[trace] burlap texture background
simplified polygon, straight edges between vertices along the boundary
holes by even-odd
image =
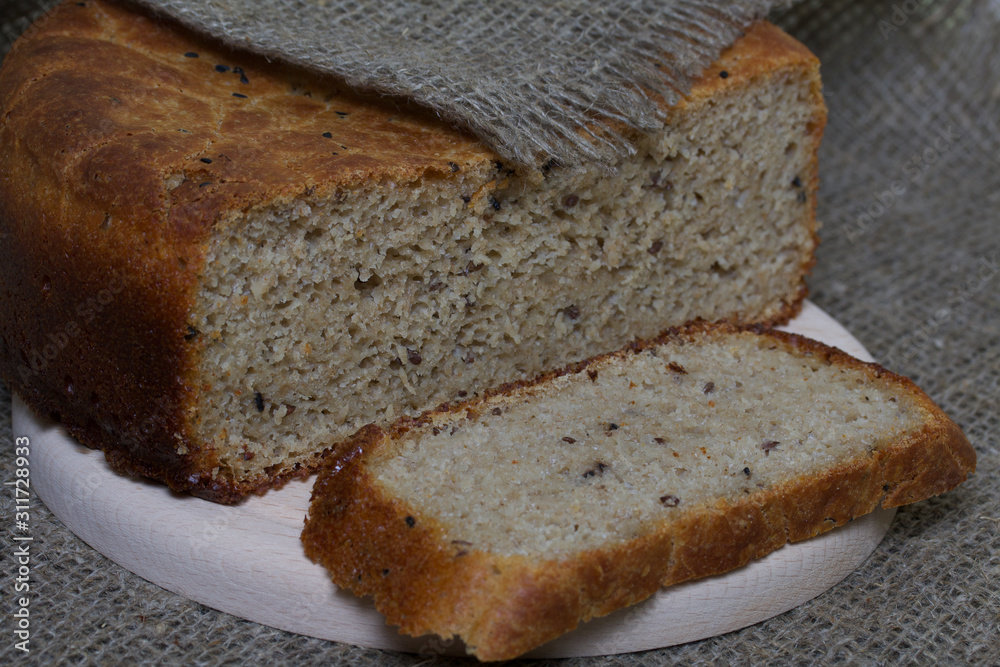
[[[813,301],[836,317],[886,365],[913,378],[962,425],[979,453],[978,473],[953,493],[901,509],[885,541],[858,571],[820,597],[770,621],[734,633],[683,646],[617,657],[569,660],[565,664],[657,665],[674,664],[1000,664],[1000,301],[1000,53],[1000,4],[994,0],[835,1],[802,4],[780,19],[822,57],[830,123],[822,154],[822,246],[811,283]],[[290,634],[219,613],[165,591],[121,569],[70,534],[36,499],[32,501],[34,549],[31,663],[285,664],[414,665],[451,660],[361,649]],[[0,499],[2,549],[0,662],[13,658],[10,524],[14,509],[8,486]],[[0,386],[0,481],[13,480],[13,451],[7,390]],[[11,17],[36,5],[38,0],[15,0],[0,11],[3,36],[18,29]]]

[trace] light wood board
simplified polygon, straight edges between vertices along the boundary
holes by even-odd
[[[15,395],[13,414],[14,435],[31,437],[31,485],[45,504],[68,528],[95,549],[132,572],[171,591],[214,608],[284,630],[357,645],[431,654],[463,652],[461,646],[435,637],[411,638],[400,636],[368,602],[336,589],[323,570],[305,557],[299,541],[313,480],[299,481],[236,506],[222,506],[171,492],[161,485],[112,473],[100,453],[80,446],[61,429],[36,417]],[[789,545],[741,569],[719,576],[669,587],[643,603],[590,622],[531,653],[536,657],[562,657],[621,653],[674,645],[728,632],[780,614],[820,594],[852,572],[869,556],[887,531],[896,510],[878,511],[811,540]],[[863,359],[871,360],[864,348],[832,318],[808,301],[802,312],[786,329],[824,341]]]

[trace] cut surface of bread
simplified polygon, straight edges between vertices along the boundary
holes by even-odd
[[[825,117],[815,57],[774,26],[759,23],[707,70],[661,132],[636,139],[636,154],[609,172],[596,167],[507,166],[476,140],[412,108],[358,97],[337,82],[238,53],[110,0],[64,3],[14,46],[0,73],[0,220],[7,239],[0,254],[0,374],[36,411],[57,416],[77,439],[104,450],[114,466],[217,501],[233,501],[315,467],[326,452],[367,423],[385,424],[487,386],[525,378],[697,318],[780,323],[797,311],[815,246],[816,155]]]
[[[462,637],[470,651],[485,661],[515,657],[587,620],[648,597],[662,586],[731,570],[791,542],[814,536],[873,510],[917,501],[953,488],[975,469],[975,452],[960,430],[912,382],[816,342],[790,334],[697,323],[526,383],[512,384],[468,402],[443,406],[416,419],[403,418],[387,431],[374,426],[361,430],[348,450],[319,475],[303,537],[307,555],[328,568],[336,585],[373,597],[377,608],[404,633]]]

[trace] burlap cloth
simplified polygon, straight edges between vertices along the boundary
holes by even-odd
[[[801,5],[779,19],[821,56],[831,121],[822,153],[820,214],[825,224],[817,265],[810,281],[813,300],[843,323],[884,364],[915,379],[965,430],[979,453],[978,473],[955,492],[901,509],[884,542],[861,568],[827,593],[779,617],[734,633],[683,646],[617,657],[571,660],[570,664],[654,665],[679,663],[764,664],[851,662],[865,664],[1000,664],[1000,324],[1000,54],[1000,3],[984,1],[841,1]],[[432,658],[361,649],[282,632],[217,612],[160,589],[115,565],[68,532],[36,499],[32,501],[35,564],[32,573],[32,663],[141,663],[424,664]],[[0,499],[3,551],[0,663],[17,657],[13,644],[10,524],[14,510],[8,486]],[[8,390],[0,385],[0,479],[14,479]],[[28,13],[39,0],[9,0],[0,11],[0,40],[21,30],[16,17]]]
[[[505,161],[544,163],[610,162],[632,150],[626,136],[630,130],[662,128],[662,111],[652,98],[660,96],[673,105],[689,87],[690,79],[712,61],[748,23],[787,0],[506,0],[500,4],[459,0],[133,0],[151,9],[232,45],[336,75],[353,87],[414,100],[489,142]]]

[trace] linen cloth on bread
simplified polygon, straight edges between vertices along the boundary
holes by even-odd
[[[691,77],[713,61],[749,23],[785,1],[777,0],[508,0],[494,3],[477,3],[461,0],[137,0],[142,4],[232,45],[336,75],[355,88],[409,99],[428,107],[479,137],[504,158],[527,164],[541,164],[551,159],[566,165],[591,160],[609,163],[633,150],[628,134],[656,129],[663,121],[656,97],[675,103],[688,88]]]

